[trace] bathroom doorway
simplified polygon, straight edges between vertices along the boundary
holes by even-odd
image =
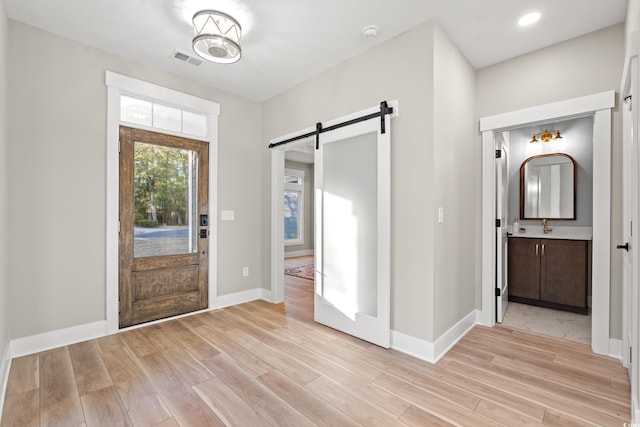
[[[506,257],[509,281],[514,283],[503,325],[591,345],[591,259],[590,252],[593,222],[593,117],[586,116],[506,130],[509,142],[507,216],[510,243],[518,250]],[[548,258],[554,255],[560,256],[565,254],[579,266],[579,272],[568,277],[545,280],[545,275],[552,274],[554,261]],[[548,250],[555,248],[543,242],[553,243],[557,239],[575,239],[575,246],[559,247],[553,255]],[[532,289],[530,275],[523,271],[529,269],[530,263],[537,263],[536,289]],[[538,217],[546,219],[550,230],[545,235],[542,222]],[[527,247],[517,246],[523,239],[532,244]],[[558,283],[564,288],[552,289]],[[566,270],[567,264],[559,266]]]
[[[615,104],[615,91],[601,93],[484,118],[479,121],[482,134],[483,188],[482,214],[483,218],[482,239],[482,300],[481,323],[487,326],[494,326],[496,322],[495,310],[496,304],[496,268],[501,268],[497,261],[495,241],[495,208],[496,204],[495,175],[495,133],[507,130],[513,130],[533,125],[562,121],[570,118],[591,117],[593,121],[593,176],[598,178],[593,182],[592,205],[592,260],[592,328],[591,348],[595,353],[613,355],[620,352],[620,347],[609,338],[610,262],[610,209],[611,191],[610,187],[611,157],[611,110]]]

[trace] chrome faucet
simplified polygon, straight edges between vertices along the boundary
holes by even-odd
[[[552,231],[552,228],[549,228],[547,224],[547,219],[542,219],[543,226],[543,230],[544,234],[547,234]]]

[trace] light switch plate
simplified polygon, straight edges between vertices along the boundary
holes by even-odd
[[[444,211],[443,207],[439,207],[438,210],[438,223],[444,223]]]
[[[224,221],[234,221],[234,211],[232,210],[222,210],[221,213],[221,220]]]

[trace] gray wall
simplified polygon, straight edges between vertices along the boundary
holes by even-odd
[[[434,261],[434,339],[438,338],[461,319],[475,309],[475,293],[481,285],[479,270],[479,257],[481,245],[481,234],[476,219],[481,199],[477,197],[473,183],[481,180],[481,145],[474,137],[476,125],[473,119],[475,112],[475,71],[455,46],[437,26],[434,32],[434,82],[433,185],[434,196],[432,209],[437,217],[437,207],[444,207],[444,223],[435,225],[435,239],[433,243]]]
[[[449,327],[474,309],[475,261],[474,255],[479,243],[474,236],[475,213],[473,189],[468,185],[479,178],[479,158],[473,158],[477,142],[474,136],[473,95],[474,71],[433,22],[428,22],[341,64],[265,102],[263,108],[263,208],[264,213],[270,212],[270,154],[266,143],[271,139],[378,104],[383,100],[399,100],[400,116],[392,120],[391,153],[391,235],[392,329],[428,341],[433,341],[437,334]],[[263,283],[269,287],[269,261],[270,219],[266,214],[263,219]],[[436,225],[438,205],[445,207],[445,224]],[[438,119],[442,126],[433,126]],[[436,314],[434,306],[441,303]]]
[[[300,245],[292,245],[284,247],[285,254],[300,251],[314,251],[314,165],[287,160],[285,160],[285,168],[305,171],[304,181],[304,243]]]
[[[516,129],[509,132],[509,184],[508,223],[512,224],[514,217],[520,217],[520,168],[523,162],[529,157],[541,154],[562,153],[570,155],[576,162],[577,189],[576,194],[576,220],[549,221],[549,225],[591,227],[593,222],[593,120],[590,116],[561,122]],[[533,133],[542,132],[546,129],[560,130],[563,136],[562,140],[533,144],[529,143]],[[521,226],[533,225],[542,226],[540,221],[526,220],[519,219]]]
[[[478,118],[610,90],[619,90],[624,60],[624,25],[620,24],[595,32],[488,67],[477,71],[477,112]],[[612,338],[621,338],[622,288],[622,261],[620,251],[615,250],[615,245],[622,240],[621,218],[622,214],[622,123],[620,111],[616,108],[613,113],[612,132],[611,245],[611,267],[610,334]]]
[[[640,28],[640,0],[628,0],[626,17],[625,24],[625,43],[627,42],[630,34],[634,31],[638,31]]]
[[[8,168],[8,152],[7,111],[8,65],[8,22],[6,12],[6,0],[0,0],[0,7],[0,237],[0,273],[0,367],[2,365],[9,338],[9,300],[10,296],[8,267],[9,245],[6,237],[8,232],[8,215],[9,211],[8,182],[9,177]]]
[[[11,181],[9,199],[11,228],[8,232],[11,293],[11,338],[17,338],[105,319],[106,105],[105,69],[127,75],[220,103],[218,177],[218,209],[235,211],[235,222],[218,222],[218,295],[261,287],[260,219],[260,104],[185,80],[147,66],[10,20],[9,44],[11,84],[9,90],[9,158],[13,159],[8,168]],[[244,279],[241,274],[243,265],[250,267],[250,276]],[[33,46],[38,46],[39,55],[32,54]]]

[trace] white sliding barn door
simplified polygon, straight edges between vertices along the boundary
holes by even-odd
[[[390,116],[384,115],[386,132],[382,135],[380,118],[365,121],[320,134],[318,148],[315,153],[315,266],[316,264],[314,314],[315,321],[386,348],[390,346]]]

